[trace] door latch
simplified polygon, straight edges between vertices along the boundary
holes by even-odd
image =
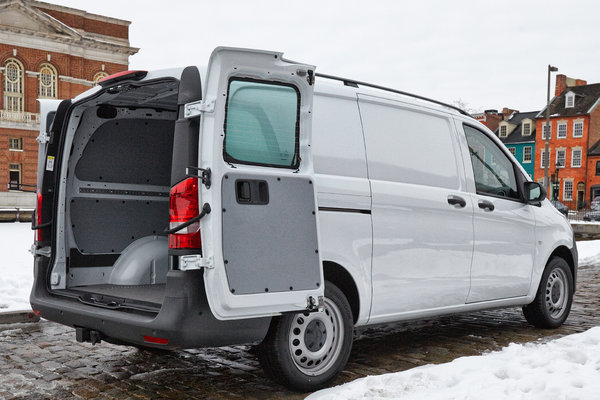
[[[200,255],[185,255],[179,257],[179,270],[184,271],[194,270],[198,270],[202,268],[206,268],[210,269],[214,268],[213,261],[212,257],[208,257],[204,258]]]

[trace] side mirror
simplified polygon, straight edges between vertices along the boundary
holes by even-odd
[[[546,198],[547,194],[546,190],[543,186],[536,182],[524,182],[524,190],[523,190],[525,202],[529,204],[537,203],[542,201]]]

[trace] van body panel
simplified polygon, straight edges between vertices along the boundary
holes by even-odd
[[[293,246],[294,236],[303,235],[308,238],[305,243],[318,243],[317,207],[311,150],[311,133],[314,66],[296,63],[282,59],[282,53],[217,47],[210,58],[203,89],[203,102],[214,102],[214,112],[203,113],[200,125],[200,145],[199,168],[211,168],[211,179],[218,188],[228,174],[244,174],[246,180],[271,182],[274,177],[297,186],[302,192],[301,197],[289,198],[267,212],[267,204],[239,204],[246,212],[238,215],[237,224],[252,223],[254,211],[264,207],[262,217],[270,220],[267,226],[278,227],[273,230],[257,227],[256,235],[246,238],[245,246],[255,249],[255,257],[248,259],[242,267],[251,270],[264,270],[266,274],[282,275],[277,269],[278,265],[296,265],[292,253],[283,251]],[[310,303],[323,295],[323,274],[318,245],[304,258],[312,285],[308,289],[302,268],[288,269],[285,277],[273,277],[281,290],[283,282],[302,282],[302,289],[291,283],[284,290],[271,291],[266,285],[259,294],[252,288],[252,294],[238,294],[228,276],[235,274],[234,280],[243,280],[243,274],[237,277],[235,270],[226,268],[223,234],[224,223],[229,223],[221,206],[227,201],[222,198],[222,191],[202,185],[200,191],[201,203],[210,203],[213,211],[200,221],[203,257],[212,260],[213,268],[204,270],[205,286],[209,304],[214,315],[221,320],[275,315],[280,312],[305,310]],[[293,156],[283,148],[287,143],[280,132],[290,123],[296,123],[296,152]],[[278,199],[286,196],[284,185],[268,184],[268,199]],[[297,115],[285,117],[290,99],[290,91],[297,92]],[[270,265],[261,264],[260,252],[270,252],[278,260]],[[243,148],[236,132],[243,132],[244,137],[256,137]],[[282,229],[294,230],[294,235],[280,235]],[[312,198],[311,204],[306,204],[306,198]],[[299,210],[310,210],[307,216]],[[274,107],[279,107],[279,112],[273,114]],[[273,148],[280,148],[279,153],[273,153]]]
[[[359,103],[366,143],[368,170],[372,190],[373,256],[372,279],[373,297],[370,321],[388,320],[401,313],[464,304],[470,287],[470,270],[472,254],[473,230],[472,222],[473,210],[471,203],[466,200],[461,208],[448,203],[449,196],[467,198],[464,192],[460,157],[456,156],[458,146],[451,120],[447,115],[413,107],[391,100],[359,94]]]

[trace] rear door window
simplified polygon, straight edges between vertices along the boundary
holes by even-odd
[[[300,98],[299,91],[292,85],[250,80],[233,79],[229,83],[225,125],[224,159],[228,162],[246,164],[288,168],[297,168],[299,164],[299,108]]]

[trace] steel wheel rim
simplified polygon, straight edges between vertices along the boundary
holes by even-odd
[[[549,275],[546,285],[545,292],[545,302],[547,310],[552,318],[557,319],[561,317],[565,311],[568,299],[567,292],[567,277],[563,270],[559,268],[555,268]]]
[[[307,375],[315,376],[323,374],[332,367],[341,352],[344,329],[341,312],[338,306],[331,299],[324,298],[324,312],[300,313],[295,315],[290,328],[289,337],[289,343],[290,353],[295,366],[298,370]]]

